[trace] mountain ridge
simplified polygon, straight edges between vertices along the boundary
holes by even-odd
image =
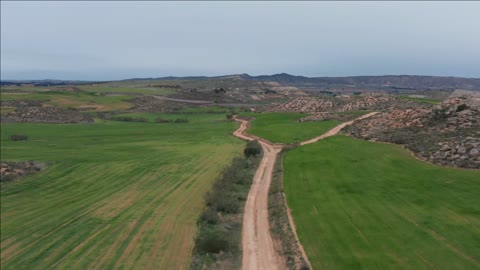
[[[44,85],[48,84],[53,85],[96,83],[102,83],[118,81],[130,81],[153,80],[163,81],[186,80],[226,80],[230,79],[269,82],[277,83],[282,85],[314,90],[323,90],[333,88],[353,88],[392,89],[432,90],[447,90],[463,89],[468,90],[480,90],[480,78],[471,78],[448,76],[401,75],[356,76],[328,77],[312,77],[293,75],[286,73],[281,73],[269,75],[261,75],[253,76],[245,73],[237,74],[215,76],[172,76],[152,78],[135,78],[120,80],[98,81],[66,80],[1,80],[0,85],[6,85],[28,83],[39,85]]]

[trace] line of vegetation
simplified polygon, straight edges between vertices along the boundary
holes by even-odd
[[[298,247],[298,245],[289,222],[287,211],[287,206],[285,202],[285,195],[283,187],[283,159],[285,155],[293,147],[283,149],[278,155],[276,160],[269,192],[268,204],[270,229],[273,238],[276,242],[281,243],[279,252],[286,258],[286,265],[287,269],[309,269]]]
[[[174,119],[168,119],[160,118],[161,117],[155,119],[156,124],[157,123],[187,123],[190,121],[187,119],[180,118]]]
[[[148,118],[144,117],[124,116],[114,116],[112,117],[106,117],[106,119],[114,121],[131,122],[150,122]],[[156,124],[157,123],[189,123],[189,120],[184,118],[168,119],[166,119],[159,117],[155,119]]]
[[[440,100],[437,100],[429,98],[415,97],[411,97],[407,95],[400,95],[399,98],[401,99],[414,101],[422,103],[435,104],[437,104],[441,102]]]
[[[261,153],[250,149],[262,149],[257,141],[248,143],[245,149],[243,157],[238,157],[233,159],[231,165],[225,169],[206,196],[205,200],[207,207],[201,215],[198,221],[198,232],[193,253],[190,269],[238,269],[241,265],[241,238],[243,215],[243,210],[253,178],[255,172],[261,159]]]
[[[13,134],[15,135],[11,135],[10,138],[13,141],[19,141],[28,140],[28,136],[19,134]]]
[[[148,119],[143,117],[139,117],[121,116],[116,116],[109,119],[110,120],[116,121],[129,122],[148,122]]]

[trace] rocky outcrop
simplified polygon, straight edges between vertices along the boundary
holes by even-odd
[[[1,100],[0,102],[0,106],[3,107],[41,107],[44,101],[38,100]]]
[[[185,106],[181,103],[171,101],[163,99],[159,99],[152,96],[139,96],[130,101],[136,106],[132,111],[143,112],[174,112],[180,110]]]
[[[58,107],[51,106],[47,107],[35,106],[29,107],[17,107],[15,111],[8,113],[5,117],[6,122],[21,122],[44,123],[79,123],[86,124],[93,123],[93,118],[75,109],[66,109]],[[2,117],[2,121],[4,120]]]
[[[352,120],[358,117],[358,115],[356,114],[350,114],[330,113],[316,113],[304,117],[297,120],[299,122],[320,121],[327,121],[334,120],[343,122]]]
[[[468,137],[460,141],[452,141],[442,142],[438,143],[440,147],[440,149],[431,153],[426,159],[432,162],[444,165],[464,167],[471,168],[480,168],[480,137]]]
[[[419,158],[438,164],[459,167],[480,169],[480,98],[468,96],[451,98],[429,109],[418,109],[396,110],[381,113],[347,127],[343,132],[358,138],[401,144],[413,151]]]
[[[12,181],[19,177],[24,176],[43,170],[47,165],[47,163],[35,161],[27,161],[23,162],[0,162],[0,176],[1,182],[5,182]]]
[[[262,111],[271,112],[303,112],[307,113],[328,112],[344,112],[358,110],[384,110],[425,107],[432,107],[428,104],[421,104],[417,102],[406,100],[400,100],[399,98],[392,95],[373,93],[369,93],[356,96],[343,95],[332,97],[328,96],[314,97],[300,97],[294,98],[282,103],[274,103],[266,106]]]

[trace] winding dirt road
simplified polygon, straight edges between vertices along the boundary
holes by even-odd
[[[242,266],[242,270],[286,269],[286,262],[284,257],[278,253],[274,246],[270,231],[270,227],[268,215],[268,194],[277,155],[281,150],[284,144],[274,144],[262,138],[248,134],[244,131],[248,128],[249,122],[235,116],[234,120],[241,123],[240,127],[233,133],[234,136],[247,141],[258,140],[263,150],[263,156],[259,166],[255,174],[251,188],[248,195],[244,211],[242,234],[242,247],[243,251]],[[309,144],[330,136],[336,135],[341,129],[357,120],[361,120],[376,114],[376,112],[367,114],[348,122],[343,123],[330,130],[322,135],[300,143],[300,145]],[[308,264],[308,259],[299,241],[295,229],[292,230],[298,243],[301,252]],[[288,210],[290,226],[295,228],[292,218]]]
[[[243,251],[242,264],[242,269],[246,270],[267,269],[280,269],[284,268],[285,262],[275,249],[271,235],[268,216],[268,193],[272,177],[273,170],[277,154],[282,150],[282,145],[276,145],[264,140],[258,140],[263,150],[263,156],[259,166],[254,176],[253,182],[247,198],[244,213],[242,233],[242,247]],[[240,127],[234,132],[234,136],[249,141],[258,139],[257,137],[244,133],[248,126],[248,121],[236,118],[235,120],[241,122]]]

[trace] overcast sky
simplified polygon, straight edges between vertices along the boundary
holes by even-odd
[[[1,79],[69,79],[102,80],[149,77],[246,73],[253,75],[281,73],[310,76],[335,76],[400,74],[480,77],[480,2],[5,2],[1,1]]]

